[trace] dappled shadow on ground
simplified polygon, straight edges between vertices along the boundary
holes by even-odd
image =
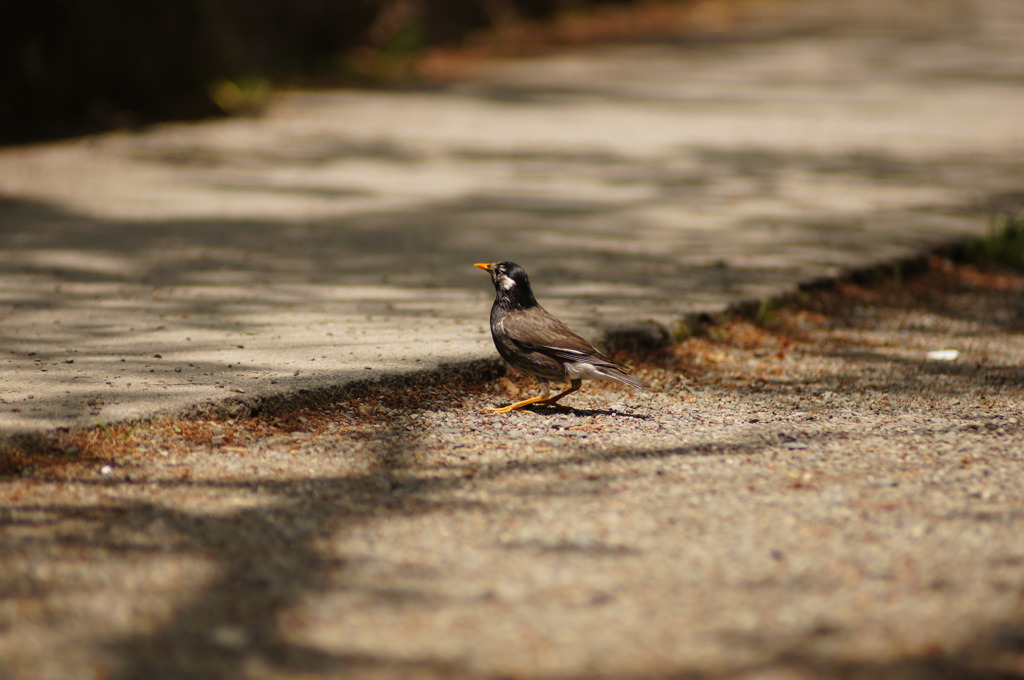
[[[395,207],[354,208],[347,204],[386,193],[341,181],[289,183],[239,171],[254,166],[288,175],[352,160],[407,167],[435,162],[410,144],[354,141],[309,133],[293,153],[205,154],[200,150],[151,151],[146,161],[228,174],[191,177],[226,194],[334,201],[337,214],[290,219],[179,218],[154,220],[101,218],[44,202],[8,200],[1,204],[0,285],[5,322],[0,325],[0,345],[34,371],[36,359],[52,361],[91,338],[97,347],[151,332],[217,333],[217,343],[251,329],[254,317],[286,319],[299,308],[308,316],[348,313],[432,320],[465,314],[468,300],[484,320],[491,291],[471,262],[509,258],[527,265],[543,297],[580,306],[578,319],[605,319],[671,315],[745,299],[852,264],[870,251],[861,229],[890,230],[888,245],[906,247],[937,228],[951,234],[964,225],[956,210],[924,200],[941,180],[954,185],[980,165],[1013,164],[1005,159],[931,158],[919,165],[894,154],[812,156],[754,149],[674,148],[652,159],[601,151],[453,149],[440,159],[471,164],[475,175],[498,163],[501,178],[530,178],[530,183],[470,189],[453,196],[412,198]],[[445,512],[455,524],[490,506],[467,496],[479,479],[496,480],[534,472],[556,481],[523,478],[520,495],[585,497],[600,480],[592,465],[605,461],[683,461],[712,457],[761,460],[778,440],[735,433],[694,443],[682,427],[671,445],[600,448],[582,442],[556,454],[433,469],[417,459],[430,428],[403,420],[358,440],[376,451],[368,472],[256,475],[260,460],[228,478],[50,479],[27,479],[107,492],[101,500],[77,503],[43,497],[0,511],[0,560],[35,553],[41,564],[169,555],[208,560],[213,575],[188,593],[173,592],[166,613],[104,642],[104,674],[119,680],[361,674],[379,677],[481,677],[480,670],[460,661],[329,650],[297,642],[284,623],[290,610],[329,591],[357,591],[371,602],[416,602],[419,591],[376,589],[352,578],[352,564],[324,549],[322,542],[358,528]],[[735,642],[761,660],[719,673],[682,666],[651,674],[604,672],[605,678],[723,678],[786,671],[813,677],[943,680],[1017,678],[1024,620],[1013,617],[942,650],[887,661],[847,660],[819,650],[835,631],[815,625],[795,636],[770,630]],[[741,368],[713,383],[696,364],[683,366],[710,398],[738,395],[747,404],[771,395],[794,394],[811,404],[821,391],[861,390],[874,395],[914,394],[914,381],[895,379],[898,370],[946,379],[949,390],[974,391],[1018,385],[1024,380],[1020,366],[941,364],[884,346],[853,348],[840,336],[831,346],[801,350],[822,357],[878,364],[868,383],[856,372],[785,379],[761,370],[773,355],[745,356]],[[815,201],[818,181],[802,183],[801,216],[783,210],[793,200],[777,173],[834,180],[832,197],[843,197],[851,185],[873,196],[895,189],[896,196],[852,213],[827,210],[828,196]],[[614,543],[579,543],[555,538],[504,541],[508,553],[643,557]],[[53,584],[29,562],[0,576],[0,594],[25,599],[25,619]],[[1019,319],[995,317],[970,304],[943,312],[964,323],[965,334],[1020,331]],[[202,506],[157,498],[177,491],[239,497],[242,505],[207,513]],[[646,424],[652,417],[615,408],[569,408],[571,416]],[[523,88],[499,84],[466,94],[470,98],[532,101]],[[189,366],[212,382],[228,382],[234,367],[210,359]],[[541,186],[560,177],[589,177],[585,190],[567,196]],[[802,431],[800,445],[836,440],[846,433],[825,428],[813,436]],[[246,454],[210,448],[194,455],[222,458]],[[161,369],[150,355],[134,367],[144,374]],[[531,99],[549,101],[566,93],[538,88]],[[126,400],[134,394],[127,384],[107,393]],[[71,324],[61,316],[85,310],[88,318]],[[593,677],[582,671],[557,675],[558,680]],[[316,454],[328,460],[338,452],[327,444]],[[547,421],[554,413],[519,414]],[[741,219],[734,206],[752,204]],[[984,213],[984,199],[969,206]]]
[[[63,361],[67,349],[92,344],[92,357],[118,365],[125,355],[105,343],[146,341],[146,348],[209,332],[252,346],[245,333],[271,316],[351,314],[429,320],[466,314],[465,301],[476,304],[482,324],[490,298],[489,283],[469,265],[487,259],[515,259],[529,267],[539,294],[564,304],[571,299],[581,319],[663,316],[756,297],[765,290],[830,271],[872,251],[860,230],[902,226],[889,243],[906,246],[947,218],[950,233],[961,224],[944,209],[931,213],[922,205],[916,222],[882,207],[850,217],[834,213],[781,220],[771,213],[788,198],[777,172],[848,178],[860,186],[902,186],[910,192],[934,184],[933,158],[926,168],[897,157],[866,155],[819,157],[754,150],[680,149],[657,159],[530,148],[506,153],[468,148],[451,152],[461,163],[501,163],[504,173],[550,180],[563,176],[590,176],[594,193],[641,187],[644,192],[618,202],[518,189],[468,192],[455,197],[419,200],[388,210],[347,210],[336,216],[298,220],[208,219],[129,220],[95,217],[44,203],[8,199],[0,207],[5,223],[0,279],[8,323],[0,324],[0,344],[34,369],[39,361]],[[148,501],[110,498],[101,505],[42,503],[29,507],[55,525],[81,521],[100,530],[34,540],[0,535],[0,554],[23,554],[37,540],[86,559],[163,553],[200,555],[212,562],[215,575],[151,630],[123,636],[108,646],[116,678],[233,678],[247,673],[328,674],[365,671],[424,677],[471,677],[477,670],[452,662],[331,652],[295,643],[280,626],[290,608],[329,590],[366,588],[346,581],[346,559],[327,556],[318,543],[359,526],[444,511],[458,517],[479,507],[458,497],[474,485],[471,477],[424,473],[412,457],[428,432],[395,428],[376,438],[383,451],[370,474],[225,482],[148,480],[97,482],[102,488],[206,491],[244,494],[258,488],[270,501],[217,515]],[[989,645],[1012,654],[1022,622],[1011,621],[949,652],[890,663],[846,662],[813,654],[813,642],[829,632],[808,633],[808,638],[757,641],[763,662],[744,671],[781,668],[840,677],[1006,678],[990,666],[976,666],[975,649]],[[475,466],[474,477],[493,479],[529,472],[555,474],[604,460],[675,460],[701,456],[759,457],[768,445],[762,440],[738,437],[688,444],[684,430],[677,445],[592,451],[585,444],[559,460],[541,457]],[[946,376],[952,390],[1007,385],[1024,380],[1019,367],[940,364],[882,347],[852,349],[835,346],[816,351],[879,364],[870,389],[887,395],[913,391],[913,384],[886,377],[893,363],[927,376]],[[402,165],[422,162],[415,150],[399,145],[364,145],[336,141],[311,155],[204,158],[194,153],[159,161],[212,168],[256,162],[280,170],[303,170],[347,158]],[[233,367],[210,359],[167,368],[152,350],[134,355],[131,367],[144,377],[229,384]],[[276,193],[346,201],[364,198],[367,190],[353,186],[277,185],[265,179],[232,177],[219,188],[238,193]],[[818,388],[847,389],[862,377],[853,374],[802,380],[738,379],[747,398]],[[509,550],[569,554],[618,554],[616,545],[551,542],[508,542]],[[998,321],[997,331],[1019,331],[1019,318],[967,306],[947,306],[945,313],[971,325]],[[574,417],[647,422],[651,416],[610,408],[569,408]],[[587,494],[587,484],[563,481],[551,488],[526,487],[522,494]],[[765,211],[746,215],[737,229],[732,205],[744,200],[765,201]],[[142,399],[128,384],[90,394],[90,399]],[[938,163],[953,177],[974,167],[964,158]],[[416,593],[365,591],[368,598],[416,598]],[[715,677],[683,668],[656,677]],[[665,210],[670,219],[648,219],[647,210]],[[709,214],[733,221],[706,228]],[[17,593],[22,586],[10,575],[3,586]],[[85,311],[86,319],[73,321],[64,314]],[[1009,292],[1004,309],[1020,309]],[[324,347],[357,341],[325,339]],[[35,314],[34,326],[16,323]]]
[[[896,166],[908,189],[935,185],[932,166],[958,167],[958,159],[930,160],[927,168],[899,158],[829,157],[751,150],[680,149],[678,154],[652,160],[616,155],[600,159],[565,157],[555,150],[497,153],[487,161],[501,164],[503,174],[536,178],[583,177],[594,184],[589,198],[546,191],[538,184],[413,201],[392,209],[350,211],[340,204],[338,217],[315,217],[301,220],[211,219],[128,220],[99,218],[43,203],[6,198],[0,205],[6,226],[1,274],[7,279],[5,301],[19,309],[57,308],[67,296],[81,304],[110,296],[130,307],[133,292],[143,299],[135,304],[158,304],[167,314],[191,314],[197,324],[227,322],[253,289],[265,294],[254,303],[272,308],[296,304],[310,293],[303,287],[394,286],[400,289],[479,289],[480,279],[464,266],[485,257],[522,261],[553,297],[571,295],[582,306],[648,305],[673,300],[679,309],[728,295],[745,298],[765,284],[822,275],[879,246],[864,242],[864,230],[876,231],[893,220],[891,212],[777,217],[769,204],[762,215],[743,214],[739,229],[708,227],[707,219],[738,200],[786,202],[783,174],[820,175],[822,163],[834,174],[892,190],[894,176],[875,170],[880,165]],[[915,244],[923,234],[962,228],[942,207],[931,221],[902,216],[901,233],[888,235],[893,246]],[[234,188],[266,194],[290,189],[260,182],[258,175],[240,178]],[[634,186],[639,192],[636,197],[610,200],[599,193]],[[643,213],[654,209],[679,210],[670,222]],[[201,298],[176,300],[175,292],[201,290]],[[280,161],[281,169],[306,167],[306,160]],[[230,161],[244,167],[252,160],[241,156]],[[354,160],[348,151],[334,160],[342,163]],[[911,203],[915,213],[928,207]]]
[[[850,437],[848,426],[829,425],[788,435],[788,425],[767,433],[754,430],[695,441],[681,430],[673,445],[601,447],[577,441],[555,455],[533,454],[513,459],[430,466],[419,457],[432,433],[428,424],[394,415],[362,441],[373,462],[368,472],[338,475],[192,479],[80,480],[75,484],[109,490],[105,503],[90,505],[41,502],[21,505],[0,515],[0,555],[18,555],[43,547],[97,562],[110,557],[151,557],[166,554],[202,556],[213,564],[213,578],[187,594],[160,625],[106,644],[112,678],[230,678],[248,674],[444,678],[496,677],[467,662],[427,654],[422,657],[335,650],[346,647],[344,639],[330,648],[298,642],[285,623],[294,608],[332,593],[358,593],[361,602],[390,607],[445,604],[444,596],[410,587],[381,586],[355,576],[357,558],[324,550],[324,543],[355,530],[440,513],[452,524],[496,510],[495,501],[472,497],[479,484],[515,480],[515,497],[587,499],[605,484],[618,484],[620,472],[602,472],[595,463],[677,462],[711,458],[774,462],[780,440],[806,450]],[[993,277],[937,259],[927,276],[866,287],[848,282],[780,309],[759,328],[743,319],[710,330],[703,340],[736,356],[694,374],[697,393],[709,400],[736,396],[755,408],[767,397],[795,396],[803,409],[828,419],[829,405],[812,403],[825,391],[860,393],[868,407],[906,416],[906,401],[882,406],[885,399],[907,399],[938,383],[951,395],[1021,388],[1022,370],[993,354],[989,364],[935,362],[907,351],[928,347],[931,338],[984,336],[1018,340],[1024,327],[1021,314],[986,312],[1019,308],[1019,278]],[[848,631],[840,623],[813,621],[794,629],[731,633],[731,644],[749,660],[720,669],[682,665],[658,672],[605,673],[602,677],[645,680],[737,678],[766,673],[799,677],[946,680],[999,680],[1019,677],[1024,619],[1010,615],[934,650],[872,659],[835,654]],[[490,538],[509,554],[558,559],[644,559],[644,550],[612,541],[567,539],[561,534],[536,538],[495,536]],[[221,513],[117,495],[135,489],[239,497],[260,494],[262,501]],[[850,366],[793,379],[772,375],[777,349],[798,353],[801,364],[815,360],[845,362]],[[653,413],[624,412],[614,408],[560,409],[575,424],[653,418]],[[382,394],[379,401],[414,411],[446,404],[465,406],[451,391],[439,390],[436,404],[401,390]],[[984,506],[961,517],[967,521],[1007,523],[1021,519],[1010,509]],[[0,583],[7,596],[47,596],[11,570]],[[513,417],[547,422],[554,410],[494,417],[496,430]],[[645,368],[670,365],[680,355],[663,351],[649,355]],[[991,427],[1018,437],[1022,427],[992,414]],[[976,409],[963,427],[985,432],[987,415]],[[22,534],[11,529],[44,530],[46,526],[63,527],[57,536]],[[583,671],[536,677],[591,678]],[[340,416],[306,411],[304,417],[337,420]],[[924,403],[912,408],[932,416],[934,406]],[[334,450],[327,445],[316,455],[330,457]],[[1019,579],[1003,586],[1016,593]]]
[[[40,378],[35,361],[52,361],[77,345],[139,344],[137,338],[164,329],[159,341],[173,346],[207,333],[206,351],[217,354],[226,338],[253,328],[301,327],[313,318],[381,316],[398,324],[485,317],[487,285],[468,264],[501,259],[518,261],[529,269],[542,299],[595,328],[652,319],[673,326],[739,302],[760,302],[791,290],[794,284],[892,257],[979,226],[989,208],[1019,205],[1020,160],[996,136],[973,138],[980,126],[963,124],[970,141],[960,143],[959,121],[927,118],[923,139],[911,142],[921,113],[943,113],[949,91],[965,87],[963,101],[999,101],[1021,77],[1014,47],[1018,13],[934,1],[926,14],[878,2],[867,11],[811,2],[756,30],[705,38],[711,51],[685,40],[553,57],[543,68],[501,64],[474,79],[374,92],[294,93],[259,120],[236,119],[217,125],[163,129],[0,155],[11,196],[0,200],[0,345],[8,351],[2,373]],[[238,384],[229,362],[212,359],[212,380]],[[135,391],[148,370],[141,362],[129,361]],[[45,399],[25,391],[37,403],[17,406],[30,421]],[[120,385],[104,393],[129,403],[132,391]],[[1002,108],[989,106],[985,121],[992,122]],[[74,406],[87,414],[89,393]]]
[[[447,196],[406,197],[387,209],[388,195],[328,182],[335,216],[315,215],[305,219],[197,218],[135,219],[102,217],[47,203],[7,198],[0,203],[5,228],[0,236],[0,303],[4,372],[11,382],[0,414],[21,422],[81,424],[121,418],[96,402],[152,413],[170,394],[202,384],[249,391],[258,375],[304,386],[289,376],[298,367],[272,364],[274,347],[337,359],[322,374],[349,367],[341,357],[366,347],[410,347],[425,324],[434,331],[435,320],[457,324],[486,317],[490,287],[470,263],[511,259],[528,267],[541,300],[569,322],[612,331],[655,320],[663,336],[696,323],[708,313],[776,297],[803,283],[876,260],[880,250],[901,257],[916,243],[965,228],[986,210],[976,204],[953,216],[948,207],[928,208],[911,199],[909,214],[883,206],[859,211],[856,218],[827,212],[788,217],[792,176],[831,175],[858,185],[914,193],[934,183],[934,170],[905,160],[859,154],[829,158],[756,150],[682,149],[655,159],[550,149],[500,151],[470,148],[449,150],[450,160],[502,178],[494,188],[475,187]],[[418,161],[413,147],[326,140],[311,133],[293,155],[265,157],[258,151],[205,157],[202,149],[150,150],[146,163],[185,165],[197,187],[230,203],[242,196],[329,190],[315,174],[322,163],[380,163],[401,168],[438,162],[438,157]],[[749,200],[762,207],[737,219],[735,202]],[[561,178],[576,178],[582,188],[547,189]],[[949,159],[945,172],[974,167],[962,159]],[[301,330],[334,323],[333,332],[301,335]],[[372,366],[373,355],[353,357],[354,367]],[[153,357],[182,356],[171,369]],[[282,185],[281,172],[305,178]],[[242,378],[236,369],[241,359],[252,369]],[[178,369],[199,379],[166,373]]]
[[[456,513],[478,509],[472,502],[451,499],[473,483],[470,478],[423,474],[411,455],[417,450],[416,433],[403,426],[381,432],[374,472],[337,478],[251,481],[95,481],[111,493],[109,503],[93,506],[50,504],[19,505],[17,517],[0,512],[0,529],[85,526],[83,534],[68,529],[53,537],[20,538],[9,531],[0,531],[0,553],[19,556],[42,548],[76,554],[78,560],[155,557],[163,554],[196,555],[213,561],[216,576],[176,607],[169,620],[151,633],[138,634],[108,645],[110,677],[134,680],[144,678],[235,678],[252,672],[293,674],[388,673],[387,677],[476,677],[476,672],[457,663],[351,654],[336,654],[290,642],[281,627],[281,616],[302,601],[329,590],[346,590],[346,560],[325,555],[317,544],[357,526],[436,512]],[[147,487],[157,493],[185,490],[199,494],[265,495],[271,500],[254,507],[224,514],[195,511],[142,500],[116,500],[115,495],[134,486]],[[549,471],[585,464],[592,456],[584,452],[567,460],[519,462],[482,467],[476,473],[489,478],[518,474],[524,470]],[[13,572],[0,581],[0,596],[39,595]],[[611,456],[632,457],[700,455],[700,450],[685,446],[663,451],[616,451]],[[397,593],[356,587],[372,600],[416,599],[415,592]],[[719,454],[753,453],[751,446],[726,444],[716,448]]]
[[[464,513],[487,511],[489,507],[458,498],[480,478],[492,480],[530,473],[551,473],[563,482],[534,490],[543,495],[587,494],[595,476],[574,477],[598,460],[678,459],[698,456],[759,457],[766,446],[761,440],[734,440],[656,449],[579,450],[570,456],[474,466],[473,476],[425,475],[413,458],[418,434],[402,426],[379,434],[380,452],[377,469],[365,475],[253,481],[183,480],[95,481],[110,492],[107,503],[91,506],[44,503],[18,506],[19,519],[4,511],[0,518],[0,553],[11,556],[44,548],[51,554],[73,554],[78,562],[112,558],[144,559],[170,554],[199,556],[213,563],[214,577],[175,605],[167,620],[152,629],[103,645],[109,677],[130,680],[173,678],[213,679],[301,674],[314,676],[461,678],[493,676],[458,661],[332,651],[297,643],[281,620],[293,607],[331,592],[357,591],[364,600],[392,606],[414,605],[421,599],[417,590],[395,590],[349,581],[347,559],[324,553],[322,542],[360,526],[443,511],[455,522]],[[734,640],[734,644],[761,659],[722,671],[681,667],[659,673],[608,673],[601,677],[657,680],[672,678],[737,678],[761,672],[796,673],[797,677],[947,680],[963,678],[990,680],[1020,677],[1011,667],[1020,654],[1024,620],[1005,621],[952,649],[889,661],[840,659],[822,650],[839,631],[820,625],[791,636],[766,631]],[[222,494],[241,497],[258,492],[265,500],[257,506],[220,514],[140,500],[117,499],[118,493],[140,484],[157,493],[187,491],[206,496]],[[551,556],[643,558],[642,552],[612,544],[553,541],[503,541],[504,550]],[[0,594],[10,598],[47,596],[14,571],[0,580]],[[47,526],[65,527],[53,538],[19,538],[11,529]],[[532,677],[583,678],[593,676],[585,672]],[[11,677],[23,677],[13,667]]]
[[[926,166],[896,157],[856,155],[823,157],[753,149],[731,150],[696,148],[653,159],[606,153],[598,159],[555,151],[450,152],[463,163],[500,164],[502,177],[531,177],[526,185],[408,201],[396,208],[351,210],[341,199],[337,217],[314,217],[300,220],[212,219],[127,220],[95,217],[50,204],[9,198],[0,202],[4,224],[0,278],[7,312],[93,310],[93,325],[77,324],[75,334],[99,337],[124,331],[106,328],[102,314],[150,313],[184,328],[235,329],[241,313],[286,311],[310,303],[356,303],[358,312],[444,316],[450,290],[474,294],[486,288],[466,263],[507,258],[527,265],[545,299],[571,301],[583,319],[621,321],[656,314],[678,315],[765,296],[789,285],[864,264],[867,255],[889,248],[894,252],[941,232],[956,234],[970,221],[954,217],[946,205],[927,217],[928,207],[913,198],[914,192],[935,186],[934,168],[940,166],[957,184],[956,173],[972,174],[977,159],[930,159]],[[863,207],[853,216],[824,209],[811,215],[786,214],[792,176],[840,176],[852,184],[877,185],[877,191],[907,190],[905,213],[894,214],[890,206]],[[246,173],[222,190],[267,193],[304,189],[275,184],[278,171],[302,172],[320,162],[305,158],[261,159],[239,154],[219,159],[229,176],[254,163],[266,163],[266,180],[258,173]],[[561,177],[585,178],[586,198],[570,187],[562,195],[542,185]],[[379,154],[346,142],[333,158],[335,163],[358,161],[362,153]],[[762,205],[763,214],[735,214],[736,200]],[[4,346],[30,346],[5,323]],[[394,150],[381,162],[408,165],[408,158]],[[32,349],[48,349],[48,333],[34,336]],[[357,287],[375,287],[383,291],[361,300]],[[965,207],[984,215],[984,201]],[[201,149],[184,156],[192,162],[202,158]],[[331,140],[309,140],[318,149]],[[311,175],[309,188],[322,192]]]

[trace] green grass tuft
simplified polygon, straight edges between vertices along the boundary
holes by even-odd
[[[1024,271],[1024,211],[1011,215],[998,215],[993,218],[988,236],[969,238],[958,249],[958,259],[982,267],[996,267]]]

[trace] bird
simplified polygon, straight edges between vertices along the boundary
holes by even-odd
[[[649,388],[647,383],[629,374],[628,367],[607,357],[537,303],[526,270],[511,261],[474,264],[490,274],[496,293],[490,313],[490,326],[493,341],[500,356],[514,368],[538,380],[543,394],[499,408],[487,408],[491,412],[506,413],[531,405],[556,406],[558,401],[580,389],[584,379],[613,381],[639,388]],[[570,381],[569,388],[552,397],[549,381]]]

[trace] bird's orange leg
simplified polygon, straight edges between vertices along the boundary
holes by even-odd
[[[550,392],[545,383],[544,395],[539,396],[517,402],[507,406],[498,408],[488,408],[487,410],[497,413],[505,413],[534,404],[542,406],[557,406],[557,402],[564,397],[580,389],[583,380],[572,380],[569,388],[553,397],[547,396]]]
[[[532,404],[544,402],[546,401],[546,396],[537,396],[529,399],[523,400],[504,407],[496,408],[492,407],[488,407],[487,410],[496,413],[507,413],[514,410],[519,409]]]
[[[507,413],[514,410],[519,409],[532,404],[549,401],[550,389],[550,384],[545,380],[540,380],[539,383],[542,391],[541,395],[517,402],[504,407],[492,408],[487,408],[488,411],[499,413]],[[564,395],[557,395],[556,399],[560,397]]]
[[[570,387],[564,391],[548,399],[545,399],[537,403],[544,406],[556,406],[559,400],[564,397],[579,390],[582,384],[582,380],[576,379],[571,381]]]

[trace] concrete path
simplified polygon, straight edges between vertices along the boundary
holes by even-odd
[[[989,227],[993,211],[1018,209],[1024,199],[1024,6],[1016,0],[915,2],[911,15],[887,2],[840,3],[823,0],[756,8],[742,5],[733,31],[644,45],[586,49],[536,60],[490,65],[466,81],[406,91],[300,92],[279,96],[263,117],[183,125],[0,151],[0,431],[9,436],[290,393],[494,357],[485,326],[491,285],[471,263],[508,258],[526,266],[548,308],[591,333],[655,322],[672,333],[691,315],[784,294],[804,282],[899,258]]]

